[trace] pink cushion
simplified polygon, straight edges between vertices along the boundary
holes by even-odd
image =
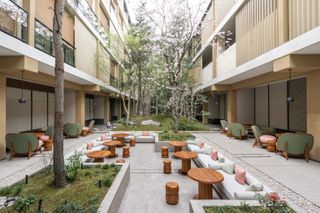
[[[149,132],[146,131],[142,133],[142,136],[149,136]]]
[[[39,140],[39,147],[38,148],[42,147],[44,143],[42,140]]]
[[[45,135],[43,135],[38,138],[43,141],[45,140],[49,140],[50,139],[49,136]]]
[[[243,184],[241,185],[245,184],[246,180],[246,171],[240,167],[236,166],[235,171],[235,180],[241,184]]]
[[[218,151],[213,151],[211,154],[211,159],[215,161],[219,160],[218,159]]]
[[[199,148],[202,148],[200,149],[204,148],[205,143],[203,142],[199,142]]]
[[[276,141],[277,138],[275,136],[269,135],[261,135],[263,136],[259,136],[261,137],[259,138],[261,143],[267,143],[269,141]]]
[[[107,140],[107,136],[106,135],[102,135],[101,137],[101,141],[103,141]]]
[[[83,127],[83,131],[89,131],[89,127]]]
[[[93,144],[94,143],[90,142],[88,143],[87,144],[87,150],[91,150],[93,148]]]

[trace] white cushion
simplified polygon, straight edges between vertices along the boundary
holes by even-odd
[[[209,162],[208,167],[215,170],[221,170],[223,166],[223,163],[218,163],[220,162],[212,161],[214,162]]]
[[[251,192],[247,191],[245,192],[235,192],[234,195],[235,199],[242,200],[256,200],[257,198],[257,194],[259,194],[263,196],[265,196],[267,193],[263,191],[259,192]]]
[[[209,163],[213,162],[213,159],[212,161],[211,156],[205,154],[199,153],[198,156],[198,158],[203,167],[207,168],[209,167]]]
[[[138,136],[137,138],[136,136],[136,141],[139,142],[155,142],[155,138],[152,136]]]
[[[210,155],[210,157],[213,150],[213,147],[209,146],[205,146],[203,150],[203,153],[207,155]]]

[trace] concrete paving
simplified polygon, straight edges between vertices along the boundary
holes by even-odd
[[[227,152],[236,162],[245,166],[257,176],[261,179],[266,180],[265,176],[272,180],[268,184],[274,190],[278,192],[295,204],[303,208],[307,207],[312,204],[316,207],[318,207],[316,212],[320,212],[320,163],[313,161],[307,162],[301,158],[290,158],[287,160],[279,154],[269,152],[265,149],[258,147],[253,148],[253,139],[244,140],[230,139],[224,135],[219,133],[201,133],[199,134],[195,133],[194,135],[212,144],[223,152]]]

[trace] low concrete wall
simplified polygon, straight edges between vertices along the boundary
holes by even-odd
[[[123,163],[125,164],[120,164],[122,165],[121,169],[118,174],[110,188],[103,200],[97,212],[102,213],[117,213],[119,209],[125,193],[129,183],[130,179],[130,167],[129,163]]]
[[[169,152],[173,152],[174,150],[173,146],[172,146],[168,143],[171,141],[156,141],[154,144],[154,151],[157,152],[161,152],[161,147],[164,146],[168,146],[169,148]],[[184,151],[188,150],[187,149],[187,146],[185,146],[181,149]]]
[[[232,200],[190,200],[189,205],[189,212],[192,213],[205,213],[204,207],[223,206],[227,206],[225,205],[232,206],[241,206],[241,203],[244,203],[251,206],[260,206],[259,202],[250,200],[251,201]]]

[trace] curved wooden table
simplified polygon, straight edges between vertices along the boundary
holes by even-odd
[[[184,174],[186,175],[191,168],[191,159],[197,158],[198,156],[196,152],[184,151],[179,151],[175,153],[175,157],[178,158],[180,158],[182,161],[182,165],[180,170],[179,168],[179,172],[180,174]]]
[[[105,158],[111,155],[111,152],[107,150],[100,150],[96,151],[93,151],[88,153],[87,156],[91,158],[94,158],[94,161],[92,162],[104,162],[104,158]]]
[[[109,141],[111,140],[103,142],[103,145],[108,146],[108,150],[112,153],[111,154],[109,157],[114,158],[112,157],[117,157],[116,150],[116,146],[117,146],[121,145],[121,141],[115,140]]]
[[[198,195],[193,196],[196,199],[213,199],[212,192],[212,184],[220,183],[224,180],[224,176],[219,172],[215,170],[207,168],[194,168],[189,170],[188,175],[190,178],[198,182]]]
[[[121,141],[121,144],[117,146],[119,146],[121,147],[125,146],[125,137],[127,137],[130,135],[126,133],[114,133],[116,134],[112,134],[112,140],[117,140]]]
[[[170,145],[174,147],[174,154],[171,156],[174,158],[176,158],[175,155],[176,152],[182,151],[182,147],[187,145],[188,144],[184,141],[170,141],[169,144]]]

